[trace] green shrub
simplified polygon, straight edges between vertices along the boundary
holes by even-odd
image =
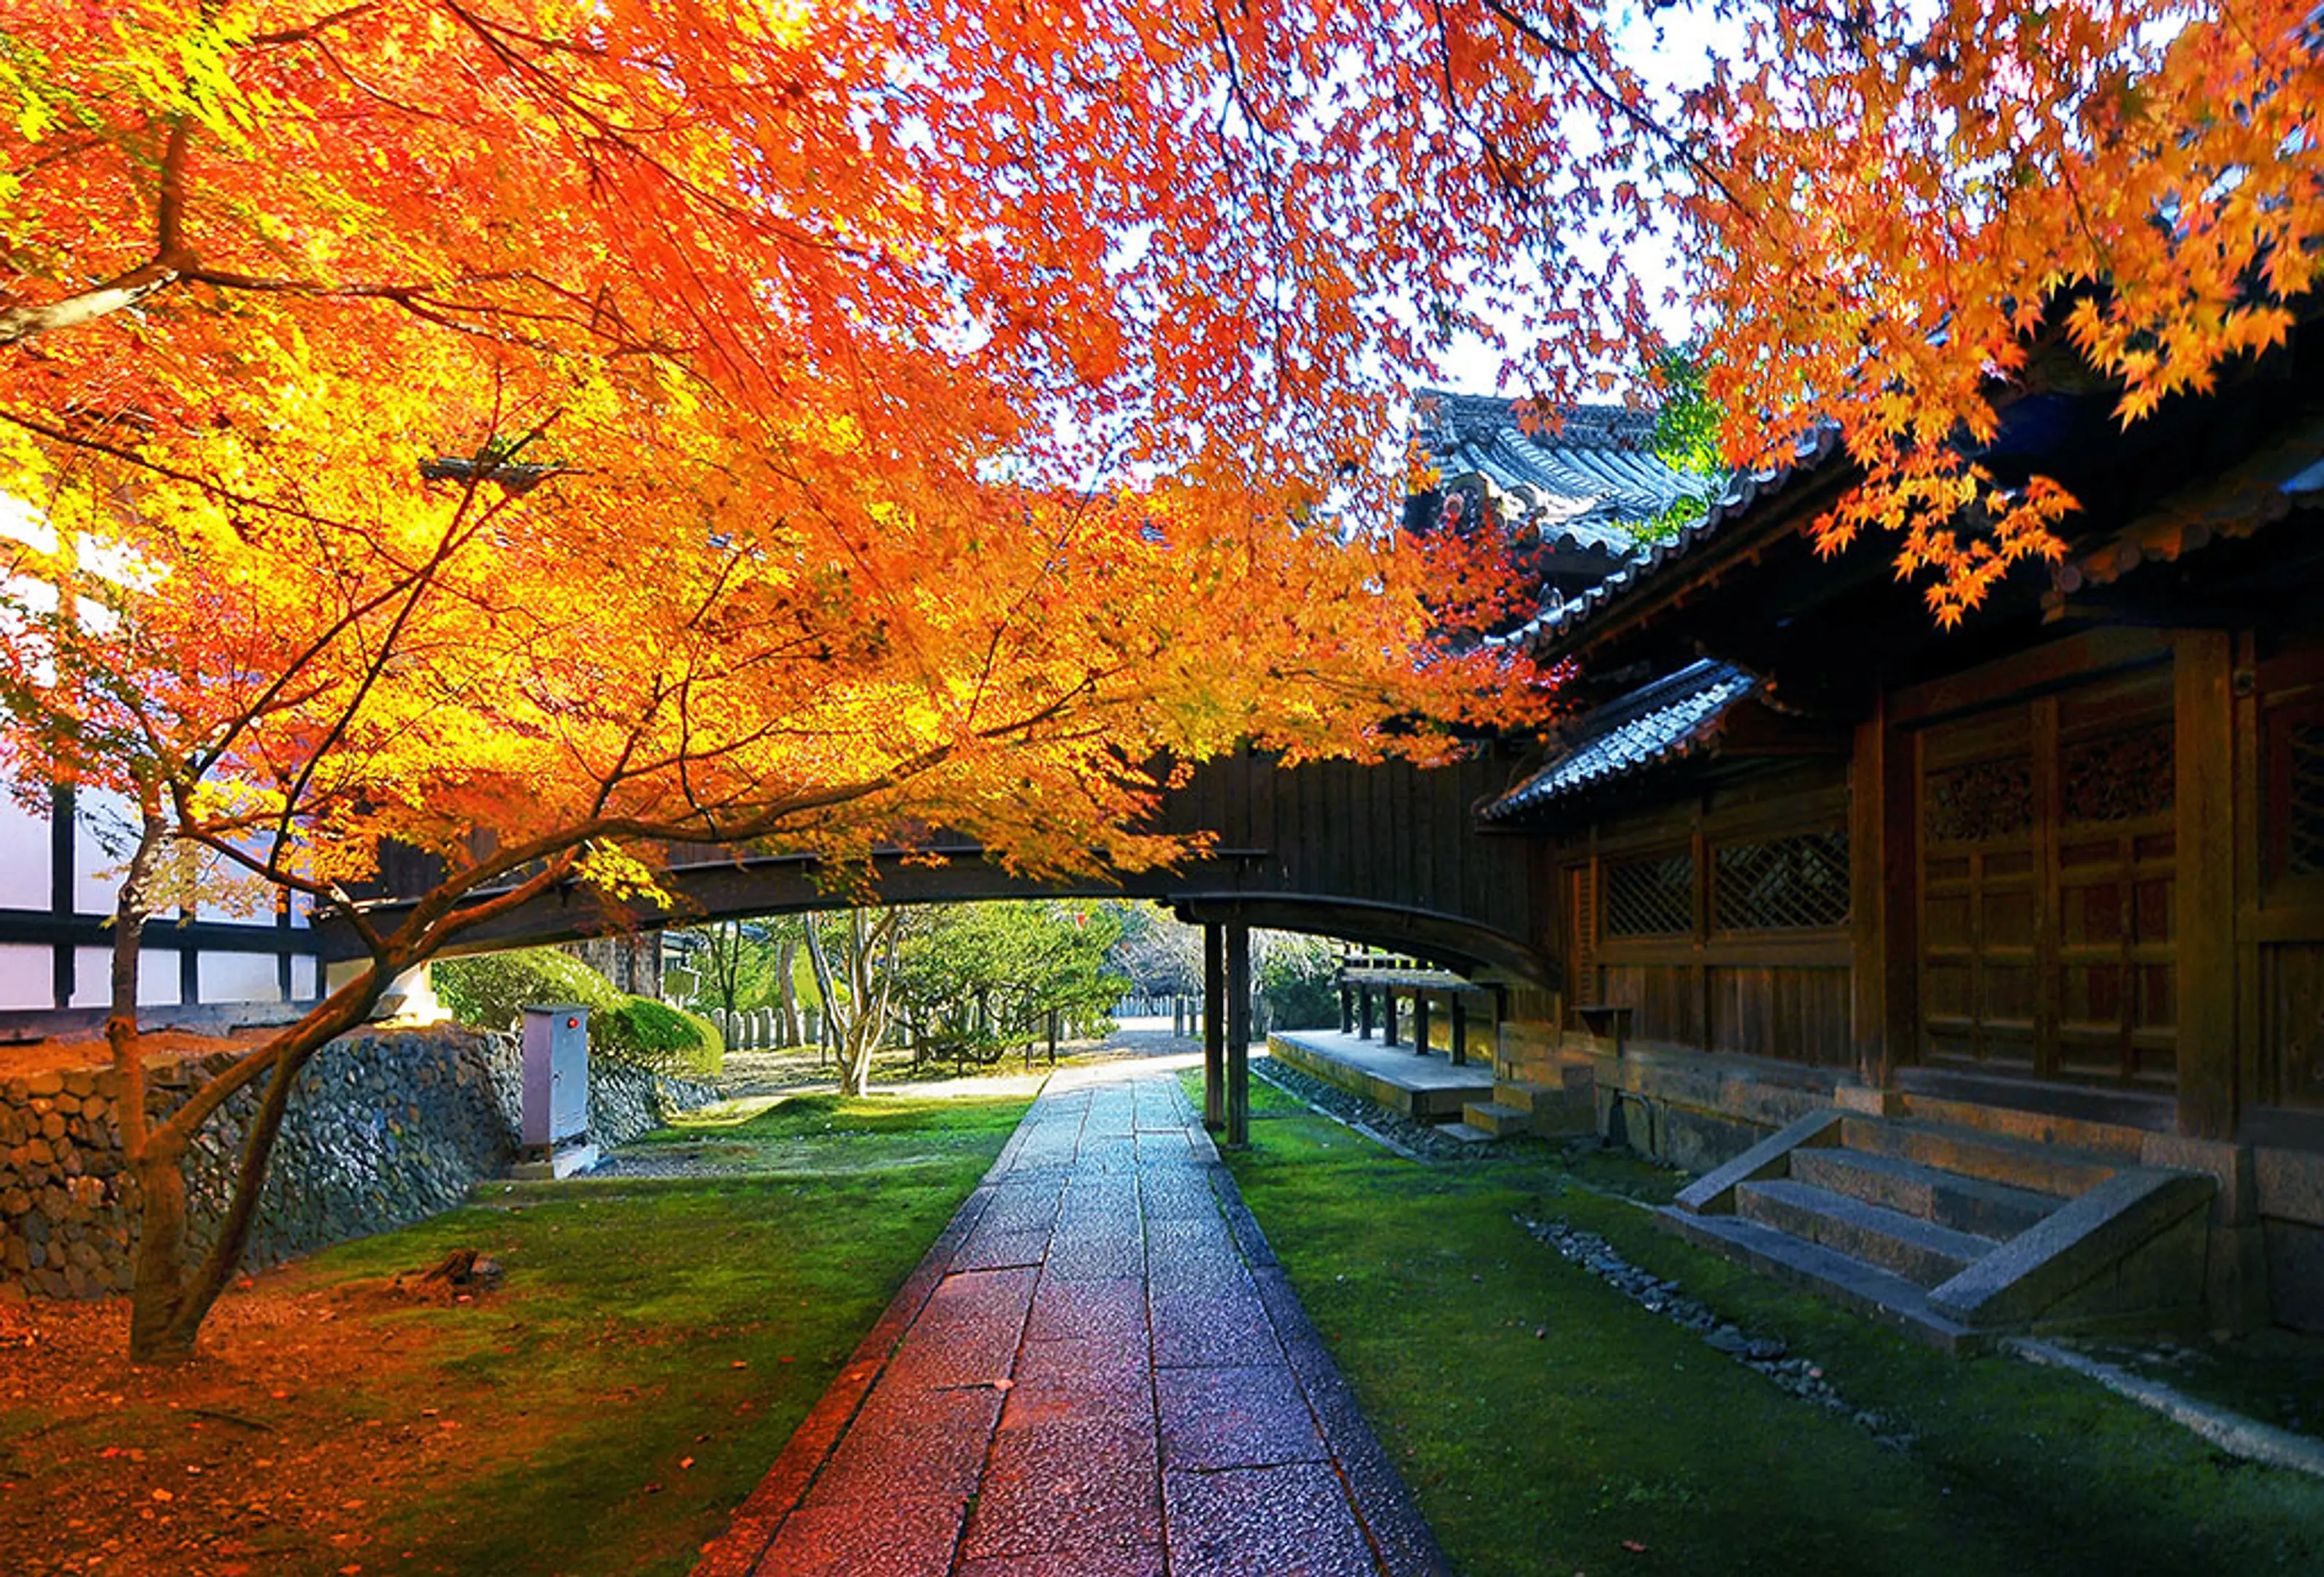
[[[718,1073],[723,1062],[723,1037],[710,1020],[650,999],[625,994],[578,958],[553,948],[530,948],[437,962],[432,975],[438,996],[461,1023],[488,1029],[505,1030],[516,1028],[525,1006],[569,1003],[588,1007],[592,1056],[677,1076],[700,1076]]]
[[[586,1005],[594,1014],[614,1010],[623,997],[604,976],[571,954],[545,946],[438,961],[431,973],[438,997],[460,1022],[481,1028],[504,1030],[517,1027],[525,1006],[566,1003]]]
[[[592,1012],[590,1022],[593,1054],[681,1078],[715,1075],[723,1065],[724,1037],[712,1020],[646,997],[627,995],[609,1010]]]

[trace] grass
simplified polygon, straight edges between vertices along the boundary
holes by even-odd
[[[374,1276],[458,1244],[489,1238],[503,1247],[519,1307],[507,1341],[461,1330],[458,1314],[442,1315],[450,1339],[439,1362],[479,1392],[553,1421],[530,1451],[412,1500],[388,1538],[416,1554],[400,1569],[456,1572],[681,1572],[752,1487],[1007,1138],[1027,1102],[843,1101],[816,1095],[784,1103],[728,1130],[729,1163],[773,1175],[708,1181],[643,1179],[579,1189],[520,1191],[521,1216],[502,1207],[441,1217],[410,1231],[338,1249],[316,1266],[321,1275]]]
[[[1427,1168],[1397,1159],[1263,1084],[1253,1086],[1253,1147],[1229,1163],[1309,1310],[1458,1570],[1471,1577],[1586,1573],[2312,1573],[2324,1569],[2324,1483],[2223,1457],[2187,1433],[2078,1379],[2004,1359],[1950,1360],[1728,1264],[1661,1231],[1639,1205],[1600,1190],[1651,1198],[1668,1192],[1673,1175],[1609,1156],[1577,1174],[1541,1144],[1513,1145],[1508,1157]],[[1865,1427],[1793,1397],[1529,1237],[1513,1218],[1560,1219],[1605,1236],[1623,1257],[1683,1286],[1724,1317],[1813,1358],[1850,1404],[1901,1424],[1915,1439],[1909,1452],[1881,1445]]]
[[[251,1305],[222,1322],[212,1368],[225,1370],[237,1429],[212,1428],[197,1446],[184,1434],[195,1377],[92,1399],[88,1417],[0,1401],[0,1445],[39,1435],[42,1462],[0,1501],[0,1543],[78,1510],[92,1549],[115,1520],[104,1508],[119,1499],[128,1544],[154,1545],[152,1562],[102,1570],[612,1574],[685,1572],[754,1484],[1000,1148],[1028,1102],[1024,1099],[816,1098],[797,1099],[723,1130],[715,1176],[492,1185],[480,1204],[329,1250],[238,1296]],[[458,1302],[393,1289],[391,1278],[465,1246],[499,1257],[504,1285]],[[237,1337],[270,1297],[283,1313],[252,1342]],[[156,1527],[148,1481],[173,1496],[160,1509],[185,1531]],[[143,1447],[126,1471],[124,1447]]]

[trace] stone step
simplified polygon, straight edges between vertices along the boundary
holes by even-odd
[[[1588,1094],[1589,1070],[1582,1070],[1582,1087],[1577,1089],[1573,1083],[1556,1084],[1506,1079],[1496,1081],[1492,1098],[1496,1102],[1529,1111],[1560,1109]]]
[[[1943,1170],[1876,1152],[1831,1148],[1803,1147],[1790,1155],[1792,1179],[1960,1231],[1997,1240],[2015,1236],[2057,1210],[2064,1201],[2060,1197]]]
[[[1923,1288],[1898,1276],[1818,1244],[1792,1236],[1759,1222],[1735,1215],[1694,1214],[1665,1206],[1657,1212],[1665,1227],[1714,1252],[1821,1296],[1931,1346],[1966,1356],[1987,1349],[1994,1338],[1937,1311]]]
[[[1849,1115],[1843,1120],[1842,1143],[1847,1148],[1886,1157],[2034,1193],[2070,1198],[2086,1192],[2130,1163],[2118,1157],[2045,1144],[1972,1129],[1912,1119],[1892,1119]]]
[[[1497,1138],[1532,1133],[1535,1128],[1535,1112],[1530,1109],[1497,1101],[1468,1103],[1463,1107],[1463,1123]]]
[[[1998,1246],[1992,1240],[1953,1230],[1920,1218],[1794,1180],[1772,1179],[1741,1184],[1736,1190],[1736,1214],[1895,1274],[1923,1287],[1933,1287],[1950,1279]]]
[[[1446,1137],[1473,1144],[1482,1144],[1496,1141],[1501,1135],[1464,1120],[1439,1125],[1434,1131]]]

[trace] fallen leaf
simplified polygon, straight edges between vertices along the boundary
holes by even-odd
[[[157,1488],[151,1492],[152,1500],[167,1503],[174,1500],[175,1497],[171,1490]]]
[[[683,1470],[690,1469],[696,1460],[691,1455],[681,1459],[678,1465]]]
[[[1628,1539],[1621,1541],[1622,1547],[1627,1551],[1633,1553],[1645,1553],[1647,1546],[1641,1543]]]

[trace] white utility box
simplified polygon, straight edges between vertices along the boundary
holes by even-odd
[[[521,1157],[517,1176],[564,1177],[595,1164],[598,1151],[588,1137],[588,1077],[587,1007],[569,1002],[524,1008],[521,1047]]]

